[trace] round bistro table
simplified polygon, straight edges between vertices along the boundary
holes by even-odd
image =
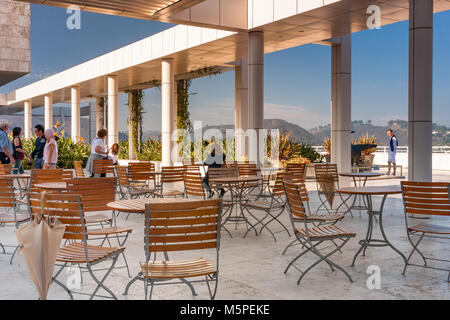
[[[407,260],[403,253],[394,247],[391,242],[387,238],[383,226],[383,221],[382,219],[384,206],[386,198],[390,195],[401,194],[401,190],[400,186],[371,186],[365,187],[351,187],[339,188],[337,192],[350,195],[360,195],[365,197],[367,202],[368,227],[365,239],[359,241],[360,246],[353,259],[352,266],[354,266],[357,256],[363,251],[363,256],[365,256],[365,252],[368,246],[377,247],[388,246],[400,255],[406,264]],[[372,235],[375,216],[379,216],[379,225],[382,237],[382,239],[373,239]],[[377,212],[373,209],[372,196],[383,196],[381,203],[380,208]]]
[[[231,196],[231,202],[230,209],[227,216],[222,223],[222,226],[228,233],[231,237],[231,233],[223,226],[228,222],[235,222],[235,230],[239,222],[245,222],[248,229],[246,233],[253,228],[257,236],[257,231],[254,225],[250,223],[250,222],[245,215],[241,205],[244,198],[255,186],[255,182],[262,181],[262,178],[257,176],[237,176],[235,177],[223,177],[211,179],[209,180],[212,182],[219,185],[221,187],[227,188],[230,192]],[[235,209],[235,215],[233,215],[233,209]]]
[[[369,172],[345,172],[343,173],[339,173],[339,176],[352,178],[355,187],[362,187],[366,186],[367,181],[369,177],[378,177],[384,175],[383,173]],[[360,195],[354,195],[352,204],[345,213],[350,212],[352,209],[360,211],[360,217],[361,215],[361,210],[367,210],[367,205],[364,196]],[[356,203],[357,199],[359,200],[357,206]],[[361,197],[362,201],[363,205],[361,203]]]

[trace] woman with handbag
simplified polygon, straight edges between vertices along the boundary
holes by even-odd
[[[91,177],[94,177],[93,168],[93,164],[94,160],[104,159],[108,157],[109,152],[105,146],[104,142],[106,138],[107,134],[107,130],[105,129],[100,129],[97,134],[97,136],[93,141],[91,145],[91,152],[87,162],[86,169],[90,174]]]

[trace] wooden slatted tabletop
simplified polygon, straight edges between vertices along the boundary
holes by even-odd
[[[239,183],[254,182],[262,180],[262,178],[261,177],[253,176],[240,176],[238,177],[225,177],[215,178],[211,178],[210,181],[217,183],[223,183],[221,184],[230,183]]]
[[[145,198],[147,199],[142,199],[120,200],[108,203],[107,206],[112,209],[122,212],[135,213],[145,213],[145,204],[168,203],[186,202],[199,201],[198,199],[174,198]]]
[[[384,175],[384,173],[374,172],[345,172],[343,173],[339,173],[340,176],[349,177],[359,177],[363,178],[370,177],[378,177]]]
[[[348,194],[369,195],[382,195],[399,194],[402,192],[400,186],[396,186],[392,185],[394,186],[378,186],[356,187],[348,187],[340,188],[336,191],[343,194]]]

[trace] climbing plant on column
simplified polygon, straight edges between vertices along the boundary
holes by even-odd
[[[142,127],[143,105],[143,97],[144,97],[142,89],[137,89],[128,91],[131,95],[131,101],[128,102],[131,103],[131,114],[129,120],[128,118],[128,122],[132,127],[132,133],[133,143],[136,154],[140,153],[141,151],[142,133],[143,135]]]

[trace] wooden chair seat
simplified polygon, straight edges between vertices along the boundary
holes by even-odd
[[[141,189],[131,189],[129,190],[129,194],[132,196],[138,196],[148,194],[152,194],[156,192],[159,192],[155,189],[143,188]]]
[[[216,268],[213,264],[212,261],[200,258],[196,260],[174,261],[152,261],[147,264],[144,262],[140,262],[141,270],[144,277],[156,279],[162,279],[185,278],[202,276],[214,274],[216,273]]]
[[[102,214],[93,214],[89,215],[86,215],[85,221],[86,219],[86,224],[90,224],[105,223],[110,223],[113,217]]]
[[[344,215],[325,214],[311,214],[307,216],[307,220],[312,221],[324,221],[322,222],[329,221],[336,221],[340,220],[344,218]]]
[[[172,189],[173,190],[168,190],[160,191],[162,190],[153,191],[152,193],[157,196],[160,197],[173,197],[180,196],[184,195],[184,191],[183,191]]]
[[[258,210],[258,209],[263,210],[276,209],[280,209],[284,207],[285,205],[284,203],[272,201],[267,201],[257,200],[255,201],[250,202],[243,204],[247,207],[249,207]]]
[[[132,232],[133,229],[131,228],[119,227],[115,226],[117,227],[112,227],[102,228],[98,229],[88,230],[86,234],[89,235],[93,235],[100,236],[116,234],[128,232]]]
[[[85,247],[83,243],[78,242],[74,242],[64,247],[59,249],[56,261],[60,262],[69,263],[87,263],[85,252]],[[91,245],[87,245],[89,261],[91,263],[104,259],[113,254],[119,253],[126,248],[117,247],[106,247]]]
[[[13,213],[4,213],[0,214],[0,223],[19,223],[24,222],[30,219],[30,215],[29,214],[25,214],[17,213],[15,218]]]
[[[320,226],[312,228],[308,228],[309,236],[311,239],[315,239],[319,240],[323,238],[334,238],[349,237],[353,237],[357,234],[356,233],[350,232],[345,231],[336,226],[332,225],[333,226]],[[304,228],[297,228],[296,231],[300,234],[305,237],[307,237],[307,233]]]
[[[408,230],[414,232],[426,233],[430,234],[434,234],[449,235],[450,233],[450,226],[441,225],[429,222],[425,223],[421,223],[414,226],[408,227]]]

